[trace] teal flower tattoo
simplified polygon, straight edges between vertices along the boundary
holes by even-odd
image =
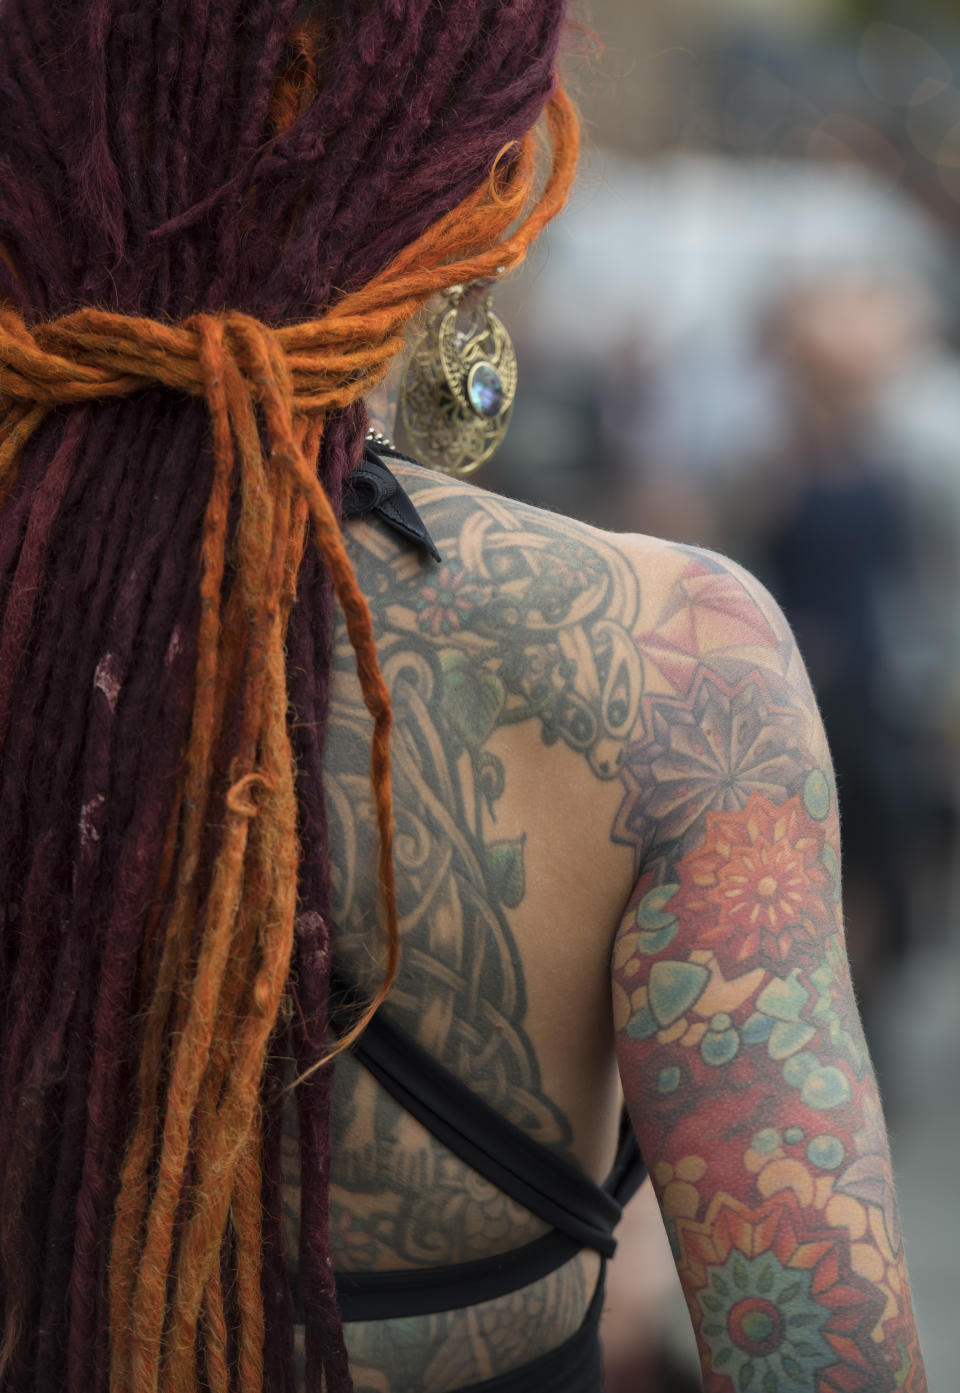
[[[724,1264],[711,1269],[707,1286],[695,1295],[701,1311],[701,1331],[710,1340],[713,1368],[731,1379],[739,1393],[806,1393],[817,1385],[817,1376],[837,1360],[823,1333],[831,1312],[818,1304],[812,1293],[813,1271],[783,1267],[771,1251],[751,1259],[734,1250]]]

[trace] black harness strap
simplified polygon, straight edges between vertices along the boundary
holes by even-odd
[[[337,1274],[338,1296],[344,1320],[369,1320],[426,1313],[471,1305],[519,1289],[554,1271],[587,1246],[610,1258],[617,1247],[614,1232],[624,1205],[643,1181],[645,1170],[631,1125],[624,1115],[615,1165],[601,1188],[571,1164],[504,1118],[411,1038],[391,1025],[379,1011],[351,1051],[395,1100],[462,1161],[551,1226],[552,1232],[513,1251],[470,1262],[432,1269]],[[355,990],[340,974],[334,974],[333,993],[338,1003],[357,1000]]]

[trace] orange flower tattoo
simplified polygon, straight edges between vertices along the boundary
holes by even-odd
[[[694,933],[700,946],[715,945],[721,963],[739,970],[761,964],[779,969],[805,941],[813,948],[818,944],[825,901],[833,883],[823,860],[824,835],[821,827],[807,814],[802,799],[796,796],[778,808],[755,792],[742,812],[708,813],[703,848],[687,855],[679,866],[679,889],[670,908]]]

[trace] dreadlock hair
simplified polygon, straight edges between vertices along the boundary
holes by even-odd
[[[135,0],[1,0],[0,22],[0,1386],[15,1393],[294,1390],[292,1306],[280,1225],[280,1109],[283,1055],[295,1057],[303,1187],[301,1282],[306,1317],[307,1388],[341,1393],[351,1387],[331,1268],[327,1225],[329,1059],[362,1028],[388,988],[398,960],[389,773],[389,696],[379,671],[369,617],[339,535],[342,485],[363,451],[364,393],[382,379],[411,319],[437,290],[513,266],[566,197],[576,161],[576,121],[553,73],[564,0],[310,0]],[[383,985],[348,1037],[328,1041],[329,873],[321,777],[334,602],[342,606],[374,727],[371,772],[378,811],[385,953]],[[553,161],[541,180],[534,127],[546,104]]]

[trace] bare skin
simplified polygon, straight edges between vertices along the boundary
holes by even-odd
[[[380,660],[395,703],[393,750],[402,944],[401,973],[382,1010],[509,1119],[602,1182],[612,1163],[623,1094],[655,1184],[711,1391],[926,1389],[910,1301],[882,1117],[850,986],[839,911],[837,801],[822,727],[794,641],[770,596],[729,560],[644,537],[608,534],[404,465],[396,471],[424,517],[445,561],[422,560],[374,523],[348,524],[350,552],[373,613]],[[506,1251],[540,1235],[545,1227],[448,1154],[347,1058],[335,1068],[332,1227],[336,1269],[430,1267]],[[470,1310],[346,1328],[357,1390],[447,1392],[515,1367],[558,1344],[580,1325],[597,1281],[598,1258],[586,1253],[533,1287]],[[342,631],[337,640],[327,765],[339,965],[357,980],[377,983],[375,843],[367,770],[370,731]],[[290,1172],[290,1220],[295,1225],[296,1175]]]

